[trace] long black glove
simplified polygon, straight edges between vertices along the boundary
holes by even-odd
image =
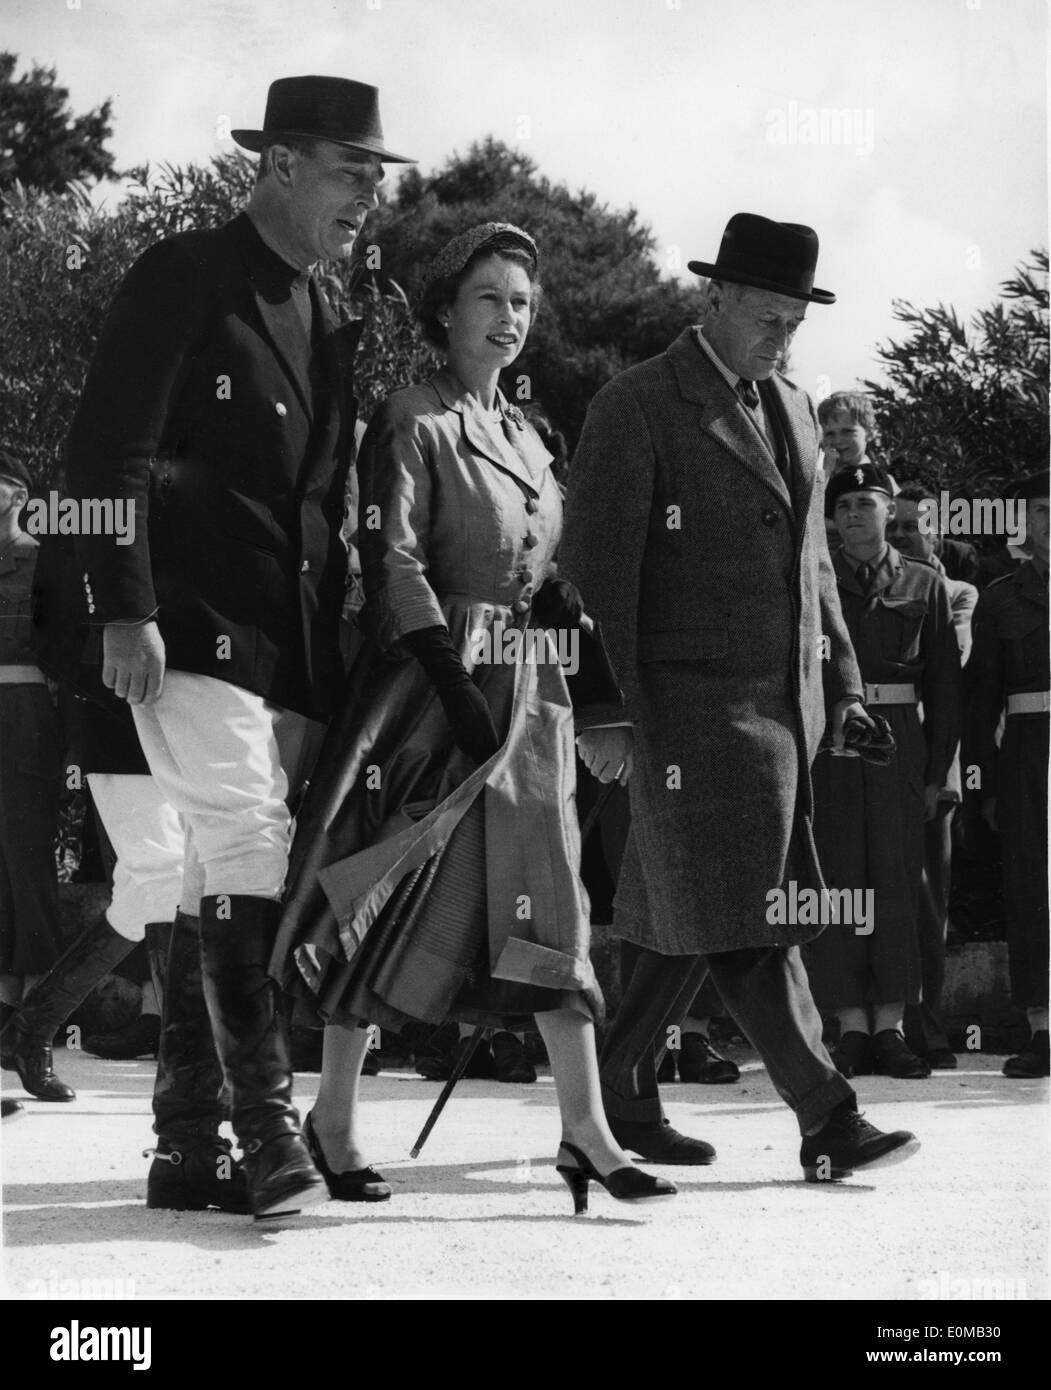
[[[579,590],[569,581],[558,579],[548,579],[540,586],[533,599],[529,625],[536,628],[572,629],[578,626],[583,613],[583,602]]]
[[[884,717],[871,711],[867,711],[875,726],[875,730],[855,715],[848,717],[844,726],[845,746],[863,759],[879,766],[888,766],[892,761],[896,746],[889,724]],[[830,736],[822,740],[819,751],[833,748],[832,740]]]
[[[486,762],[499,748],[500,740],[487,701],[466,670],[446,627],[436,625],[404,635],[400,642],[420,663],[434,687],[450,725],[457,747],[479,764]]]

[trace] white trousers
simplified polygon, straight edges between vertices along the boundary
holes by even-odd
[[[177,811],[164,797],[155,779],[148,775],[91,773],[86,777],[94,804],[116,856],[112,899],[105,916],[113,929],[130,941],[143,940],[145,924],[171,922],[179,904],[183,881],[184,831]]]
[[[132,707],[138,738],[159,790],[180,816],[185,831],[185,860],[181,909],[188,914],[199,915],[201,897],[222,894],[277,898],[284,887],[292,825],[287,800],[300,789],[320,746],[324,726],[271,704],[260,696],[215,678],[170,669],[165,675],[162,695],[153,705]]]

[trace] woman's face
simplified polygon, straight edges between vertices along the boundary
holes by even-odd
[[[512,363],[522,350],[530,328],[532,288],[525,266],[493,254],[476,262],[460,285],[454,302],[446,307],[442,317],[447,329],[449,358],[479,370],[498,372]]]

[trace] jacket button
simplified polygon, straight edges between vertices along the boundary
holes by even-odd
[[[95,611],[95,607],[94,603],[88,603],[87,607],[89,614],[94,613]]]
[[[528,514],[533,515],[538,511],[538,504],[536,500],[532,498],[528,498],[525,503],[525,509]]]
[[[761,519],[766,526],[773,526],[777,524],[779,517],[779,513],[773,509],[765,509],[762,513]]]
[[[301,573],[308,573],[311,568],[309,560],[303,560],[301,567]]]
[[[530,531],[523,539],[523,544],[526,549],[530,549],[536,546],[538,542],[538,538],[536,534]]]
[[[532,570],[525,568],[518,572],[518,577],[520,584],[527,585],[532,583],[534,578],[534,574]]]
[[[280,417],[285,417],[287,414],[287,407],[281,402],[279,401],[275,403],[275,408],[276,414]]]

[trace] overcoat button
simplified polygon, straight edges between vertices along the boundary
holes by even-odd
[[[311,567],[309,560],[303,560],[301,567],[301,573],[308,573]]]
[[[532,498],[527,498],[525,505],[526,512],[531,515],[536,513],[538,510],[538,504],[536,500]]]
[[[773,526],[777,524],[779,515],[777,511],[773,509],[768,509],[763,511],[762,516],[763,523],[768,526]]]
[[[285,417],[287,414],[287,407],[281,402],[279,401],[275,403],[275,411],[279,417]]]
[[[536,534],[532,532],[526,534],[523,540],[524,547],[528,549],[535,547],[538,542],[538,538]]]

